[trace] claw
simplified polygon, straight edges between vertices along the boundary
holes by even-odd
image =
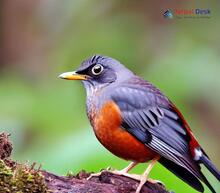
[[[147,181],[154,184],[158,184],[162,186],[164,186],[166,185],[162,182],[161,181],[148,178]]]
[[[141,177],[141,175],[134,174],[130,174],[122,170],[115,170],[111,171],[108,171],[113,174],[127,177],[135,180],[140,181]]]
[[[94,173],[90,174],[90,176],[85,179],[88,180],[89,180],[93,177],[99,177],[102,173],[104,171],[100,171],[102,172]]]
[[[115,170],[110,166],[109,165],[106,169],[102,169],[100,172],[96,173],[89,174],[91,175],[87,178],[85,179],[88,180],[89,180],[93,177],[99,177],[103,172],[107,171],[110,172]]]

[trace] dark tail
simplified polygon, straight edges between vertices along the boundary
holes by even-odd
[[[176,175],[181,179],[187,183],[195,189],[200,192],[204,192],[204,190],[203,186],[200,181],[200,180],[203,181],[211,191],[212,193],[216,193],[216,192],[209,182],[199,169],[198,171],[200,176],[200,179],[199,179],[190,172],[185,168],[182,167],[167,159],[163,158],[162,157],[159,161],[160,163]],[[218,171],[218,175],[217,179],[219,177],[219,173]],[[203,163],[202,160],[201,163]],[[215,171],[217,171],[216,169]]]
[[[219,182],[220,180],[220,172],[216,167],[211,161],[205,154],[202,154],[202,155],[199,160],[200,163],[204,164],[207,169],[218,179]]]
[[[176,175],[181,179],[198,191],[200,192],[204,192],[204,188],[202,184],[198,179],[197,177],[196,177],[192,174],[186,169],[180,166],[169,160],[162,157],[159,161],[160,163]]]

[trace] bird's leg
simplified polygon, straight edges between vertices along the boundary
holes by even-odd
[[[139,163],[135,162],[131,162],[128,166],[121,170],[118,171],[121,173],[127,173]]]
[[[154,180],[148,178],[150,172],[156,163],[160,158],[160,156],[158,156],[154,158],[148,166],[144,173],[142,174],[140,178],[140,182],[137,189],[136,188],[136,193],[140,193],[141,190],[143,186],[146,182],[147,181],[151,182],[152,183],[158,183],[158,181]]]

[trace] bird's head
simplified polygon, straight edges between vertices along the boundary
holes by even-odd
[[[104,56],[98,55],[94,55],[81,63],[80,67],[75,71],[62,73],[59,77],[63,79],[72,80],[82,80],[86,89],[100,87],[108,85],[115,82],[124,80],[128,78],[133,75],[133,73],[125,67],[118,61],[112,58]]]

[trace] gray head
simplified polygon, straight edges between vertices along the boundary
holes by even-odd
[[[59,77],[64,79],[73,80],[82,80],[85,87],[88,92],[88,89],[93,88],[105,86],[113,83],[122,81],[129,78],[129,77],[133,76],[133,73],[124,66],[118,61],[112,58],[105,56],[98,55],[94,55],[81,63],[80,67],[75,71],[73,72],[67,72],[60,75]]]

